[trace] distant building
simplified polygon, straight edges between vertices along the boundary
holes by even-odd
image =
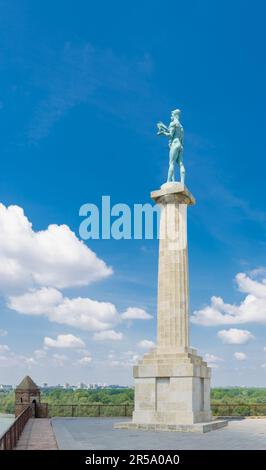
[[[13,386],[8,384],[0,384],[0,392],[8,392],[13,390]]]
[[[81,382],[77,384],[77,389],[87,389],[88,388],[86,384],[82,382]]]
[[[109,389],[107,388],[116,389],[127,389],[131,387],[121,385],[109,384],[111,385],[104,383],[89,383],[87,386],[88,389],[96,390],[97,389]]]
[[[116,389],[127,389],[131,387],[120,385],[108,385],[107,388]]]

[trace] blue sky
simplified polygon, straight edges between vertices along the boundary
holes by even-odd
[[[187,186],[196,198],[197,205],[189,209],[189,252],[191,312],[204,311],[191,326],[191,343],[213,363],[213,385],[266,385],[265,323],[266,319],[265,267],[266,263],[265,158],[264,117],[266,102],[265,26],[264,21],[266,9],[263,1],[168,1],[167,6],[156,0],[143,2],[96,2],[63,0],[40,2],[29,0],[0,0],[0,98],[1,152],[0,197],[2,208],[0,328],[2,332],[0,354],[1,382],[15,383],[28,372],[39,382],[99,382],[131,383],[132,363],[145,349],[138,344],[144,340],[155,341],[157,241],[95,240],[86,242],[88,250],[83,253],[78,240],[79,207],[86,202],[99,204],[103,195],[110,195],[113,203],[122,202],[129,204],[148,202],[150,191],[156,189],[165,181],[167,169],[167,143],[157,137],[155,125],[158,120],[168,121],[171,109],[182,108],[182,123],[185,129],[185,162],[187,170]],[[30,302],[26,313],[18,303],[22,296],[45,288],[55,289],[43,292],[52,301],[68,303],[59,296],[69,299],[85,298],[103,303],[112,317],[110,329],[122,334],[119,339],[96,339],[92,328],[55,321],[55,315],[36,312],[39,297]],[[237,319],[215,318],[216,306],[211,306],[212,326],[203,326],[211,296],[221,297],[227,306],[223,307],[223,316],[235,304]],[[153,319],[116,320],[129,307],[147,312]],[[53,252],[57,279],[52,282],[47,267]],[[67,259],[69,245],[73,248],[78,260],[75,266]],[[44,344],[44,337],[56,340],[59,335],[74,335],[80,343],[68,337]],[[67,225],[76,237],[66,229],[46,230],[50,224]],[[240,304],[248,296],[253,296],[251,307]],[[6,210],[10,206],[18,206],[24,210],[25,218],[19,210]],[[96,265],[91,261],[91,250],[97,254]],[[246,274],[238,284],[235,276],[239,273]],[[245,354],[241,361],[234,356],[237,351]],[[59,285],[60,276],[66,276],[64,285]]]

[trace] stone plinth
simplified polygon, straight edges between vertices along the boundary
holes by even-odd
[[[158,424],[137,424],[133,422],[122,422],[114,424],[114,429],[128,429],[145,431],[154,432],[152,431],[163,432],[163,431],[170,432],[194,432],[205,433],[210,431],[219,429],[228,425],[228,421],[224,420],[218,420],[214,421],[201,423],[189,424],[170,425]]]
[[[210,370],[202,359],[193,352],[188,352],[176,353],[160,353],[156,351],[145,355],[134,368],[135,396],[135,405],[133,415],[133,422],[140,424],[166,424],[170,425],[191,424],[199,422],[208,422],[211,420],[210,401]]]

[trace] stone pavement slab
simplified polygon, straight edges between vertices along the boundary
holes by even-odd
[[[15,449],[16,450],[58,450],[57,443],[54,434],[50,419],[42,418],[31,418],[27,423],[22,433]]]
[[[106,418],[52,418],[52,425],[56,438],[59,449],[98,450],[120,450],[124,449],[131,450],[193,450],[231,450],[235,449],[248,450],[255,450],[259,449],[266,450],[266,419],[250,419],[230,420],[228,426],[214,431],[202,434],[198,433],[168,432],[153,432],[137,430],[123,429],[113,429],[114,423],[126,421],[128,419]]]
[[[203,433],[213,431],[228,425],[228,420],[223,420],[214,420],[209,422],[189,424],[181,424],[177,425],[173,424],[161,424],[163,423],[155,424],[137,424],[132,421],[126,422],[122,422],[114,423],[114,429],[126,429],[137,430],[154,431],[158,432],[162,431],[167,432],[201,432]]]

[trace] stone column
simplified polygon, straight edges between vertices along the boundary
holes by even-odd
[[[169,352],[187,352],[189,345],[189,305],[188,282],[188,261],[187,238],[187,206],[196,203],[193,197],[182,183],[167,183],[162,186],[160,190],[152,192],[151,196],[154,201],[161,206],[160,232],[158,278],[158,296],[157,319],[157,349],[158,353]]]
[[[210,385],[211,371],[205,362],[189,344],[189,309],[188,276],[187,221],[187,206],[195,203],[194,198],[183,184],[175,182],[162,185],[160,189],[151,193],[152,199],[161,206],[158,278],[157,338],[157,346],[143,356],[133,368],[135,388],[135,403],[132,422],[128,423],[119,423],[114,427],[121,428],[174,431],[199,431],[203,432],[226,425],[226,421],[212,422],[210,403]]]

